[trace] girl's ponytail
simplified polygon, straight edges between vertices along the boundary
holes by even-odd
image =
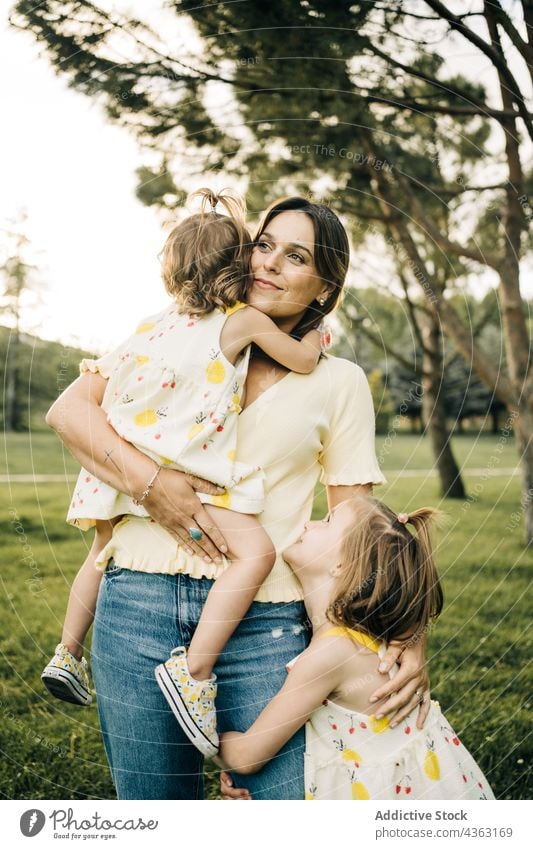
[[[419,509],[410,513],[395,514],[390,508],[376,499],[369,497],[361,501],[356,524],[345,540],[343,547],[342,568],[334,599],[328,611],[329,618],[336,623],[365,631],[376,638],[386,640],[411,640],[420,638],[427,630],[431,622],[440,614],[443,604],[443,595],[434,559],[431,532],[439,511],[429,507]]]
[[[407,523],[413,527],[415,535],[410,534],[414,541],[413,562],[414,572],[419,582],[420,587],[415,599],[416,607],[420,611],[421,627],[425,629],[436,618],[440,615],[443,605],[443,594],[437,570],[433,552],[432,533],[436,519],[441,515],[440,511],[430,507],[423,507],[409,513]],[[409,530],[405,530],[409,534]]]

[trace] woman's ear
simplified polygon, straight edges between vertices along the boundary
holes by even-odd
[[[335,288],[331,286],[325,286],[316,299],[321,303],[325,303],[329,298],[332,294]]]

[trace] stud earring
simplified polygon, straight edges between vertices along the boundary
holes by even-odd
[[[317,300],[320,306],[324,306],[325,303],[327,299],[327,297],[323,296],[318,298],[317,299]]]

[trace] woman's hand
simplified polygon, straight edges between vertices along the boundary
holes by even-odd
[[[220,792],[223,800],[251,800],[251,796],[248,790],[244,788],[235,788],[233,785],[233,781],[231,775],[227,772],[224,771],[220,773]]]
[[[179,541],[186,551],[202,556],[206,559],[220,561],[221,557],[220,552],[228,552],[226,542],[219,528],[215,525],[197,496],[195,490],[214,495],[221,494],[224,490],[205,480],[170,469],[162,469],[157,478],[149,494],[143,501],[143,505],[153,519]],[[188,532],[190,528],[199,529],[202,533],[201,539],[197,541],[193,540]]]
[[[105,483],[130,496],[139,497],[154,474],[154,461],[119,436],[107,421],[107,415],[102,406],[107,380],[99,374],[86,373],[71,384],[53,404],[46,418],[47,423],[52,427],[81,465]],[[227,552],[227,547],[223,535],[213,523],[196,495],[195,490],[214,495],[224,493],[222,489],[209,482],[169,469],[162,469],[158,476],[150,493],[142,502],[149,514],[191,552],[209,559],[220,560],[220,551]],[[202,530],[202,538],[198,541],[191,540],[189,528]]]
[[[395,663],[399,663],[400,669],[393,679],[375,691],[370,698],[371,703],[387,698],[386,702],[380,706],[379,710],[376,714],[376,718],[397,711],[391,721],[391,728],[396,725],[418,707],[416,726],[421,730],[427,717],[430,706],[430,699],[429,680],[427,672],[425,656],[425,640],[421,639],[414,645],[404,649],[401,642],[392,641],[385,655],[380,662],[379,671],[384,673],[389,671]]]

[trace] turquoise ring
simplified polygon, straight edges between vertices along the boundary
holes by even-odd
[[[191,538],[196,541],[200,541],[201,540],[203,535],[201,530],[200,529],[191,527],[188,531]]]

